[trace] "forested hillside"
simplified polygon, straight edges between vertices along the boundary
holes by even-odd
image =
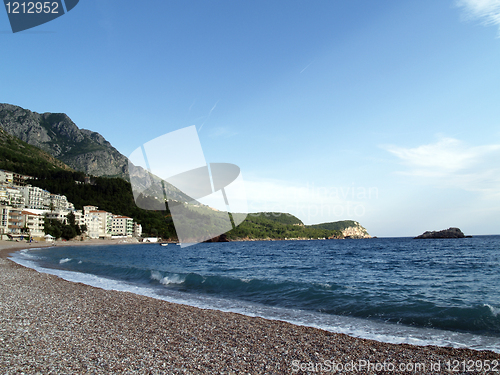
[[[46,152],[34,146],[28,144],[0,129],[0,169],[12,171],[22,174],[33,176],[39,176],[48,171],[66,170],[71,171],[72,169],[64,163],[53,157]]]

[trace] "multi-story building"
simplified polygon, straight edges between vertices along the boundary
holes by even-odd
[[[75,210],[71,211],[75,216],[75,224],[80,226],[85,225],[85,219],[82,210]]]
[[[87,235],[91,238],[99,238],[100,233],[100,229],[102,225],[101,222],[101,217],[95,212],[97,211],[88,211],[84,216],[85,224],[87,228]]]
[[[54,219],[59,221],[63,223],[64,224],[68,224],[67,216],[69,212],[61,210],[57,210],[59,211],[45,211],[45,216],[49,219]]]
[[[10,188],[9,186],[5,188],[7,196],[7,199],[8,205],[13,207],[20,208],[24,207],[25,203],[24,196],[22,192],[19,188],[11,187]]]
[[[72,203],[68,202],[67,197],[63,195],[51,194],[49,192],[49,194],[46,200],[45,204],[49,209],[58,210],[69,210],[74,209],[74,207]]]
[[[24,175],[17,173],[14,172],[13,175],[13,184],[19,186],[24,186],[26,182],[26,180],[32,178],[32,177],[25,175]]]
[[[51,194],[47,191],[38,187],[29,185],[21,188],[20,190],[23,194],[24,198],[25,207],[31,209],[45,209],[49,208],[46,201],[50,198]]]
[[[13,184],[13,181],[14,177],[12,172],[7,171],[3,170],[0,170],[0,182],[8,183],[9,184]]]
[[[133,223],[134,225],[133,236],[137,237],[141,237],[142,233],[142,225],[135,222]]]
[[[12,185],[21,186],[25,185],[26,180],[33,178],[33,177],[17,173],[4,170],[0,170],[0,183],[6,183]]]
[[[22,219],[23,227],[28,231],[30,236],[35,239],[42,239],[44,236],[44,216],[32,212],[26,211],[22,211]]]
[[[11,207],[2,205],[0,207],[0,240],[3,240],[5,235],[8,233],[9,213],[9,211]]]
[[[111,237],[112,233],[112,226],[113,214],[106,211],[100,210],[95,206],[84,206],[84,214],[85,224],[87,227],[87,234],[92,238],[107,238]],[[95,230],[90,234],[91,228],[98,224],[99,226],[98,233],[96,236]]]
[[[17,208],[10,207],[8,213],[8,234],[20,234],[24,233],[23,219],[22,214],[22,210]]]
[[[132,237],[134,230],[134,226],[133,219],[129,217],[123,216],[114,215],[112,219],[112,234],[114,235]]]
[[[1,186],[0,184],[0,204],[7,205],[9,204],[9,197],[7,191],[6,186]]]

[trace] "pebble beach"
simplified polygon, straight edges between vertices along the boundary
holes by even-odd
[[[404,373],[411,374],[494,374],[500,371],[500,354],[487,351],[434,347],[419,347],[406,344],[397,345],[356,338],[308,327],[297,326],[289,323],[175,304],[126,292],[109,291],[63,280],[55,276],[38,272],[21,266],[8,259],[9,254],[19,249],[41,245],[0,241],[0,374],[295,374],[331,373],[384,374]]]

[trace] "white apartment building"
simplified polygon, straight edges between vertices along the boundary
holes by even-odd
[[[115,235],[132,237],[134,230],[134,226],[133,219],[129,217],[123,216],[114,215],[112,219],[112,235]]]
[[[0,240],[5,239],[3,235],[8,233],[9,212],[10,208],[10,207],[1,205],[0,208]]]
[[[95,206],[84,206],[84,214],[85,224],[87,227],[87,234],[92,238],[106,238],[111,237],[112,233],[112,226],[113,214],[106,211],[100,210]],[[99,225],[97,232],[97,234],[95,230],[96,225]]]
[[[9,200],[8,197],[6,186],[1,186],[0,184],[0,204],[8,205]]]
[[[82,212],[82,210],[76,210],[72,211],[75,216],[75,224],[80,225],[85,225],[85,220],[84,216]]]
[[[96,211],[90,211],[84,214],[84,218],[85,224],[87,228],[87,235],[91,238],[99,238],[100,233],[100,229],[102,226],[100,214],[99,216]]]
[[[24,195],[23,195],[22,191],[18,188],[7,186],[5,189],[7,197],[7,201],[5,203],[12,207],[18,207],[16,208],[24,207],[25,203]]]
[[[22,211],[22,220],[23,227],[28,230],[31,237],[35,239],[40,239],[44,238],[45,233],[44,232],[44,216],[28,211]]]
[[[0,182],[9,183],[9,184],[13,184],[14,175],[13,172],[6,171],[4,170],[0,170]]]
[[[51,194],[47,191],[38,187],[28,185],[19,189],[23,192],[25,207],[31,209],[44,209],[48,208],[47,201],[50,198]]]
[[[72,203],[68,202],[67,197],[63,195],[51,194],[49,192],[49,194],[46,199],[45,204],[48,208],[55,210],[74,210],[74,206]]]
[[[142,225],[134,222],[133,228],[133,236],[137,237],[141,237],[142,233]]]

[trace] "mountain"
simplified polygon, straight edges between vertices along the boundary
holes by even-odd
[[[34,146],[30,145],[0,129],[0,169],[3,169],[23,174],[30,175],[38,174],[41,171],[55,171],[59,170],[72,171],[70,167],[46,152]]]
[[[41,114],[16,106],[8,104],[0,104],[0,127],[8,133],[31,145],[35,146],[45,151],[74,169],[95,176],[110,176],[125,177],[127,173],[127,159],[108,142],[99,133],[84,129],[79,129],[71,119],[65,113],[45,113]]]
[[[0,127],[7,133],[21,140],[46,152],[75,170],[94,176],[119,177],[129,181],[129,166],[128,159],[118,151],[99,133],[79,128],[65,113],[46,113],[40,114],[21,107],[9,104],[0,104]],[[160,178],[151,174],[142,168],[131,165],[130,170],[134,180],[134,184],[150,196],[163,197],[163,184],[170,198],[181,201],[187,201],[192,200],[170,184],[162,182]]]

